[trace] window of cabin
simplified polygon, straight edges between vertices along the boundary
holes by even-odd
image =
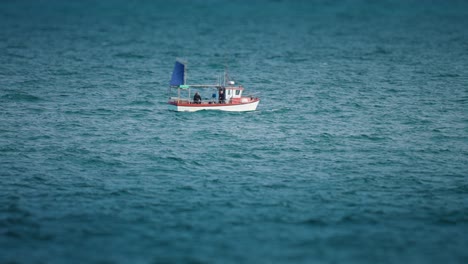
[[[239,95],[240,94],[240,90],[236,90],[236,95]]]

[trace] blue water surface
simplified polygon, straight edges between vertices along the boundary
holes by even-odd
[[[326,1],[230,1],[226,0],[122,1],[5,0],[0,2],[0,263],[468,263],[468,1],[362,0]],[[167,111],[168,84],[176,57],[187,60],[189,83],[213,83],[227,64],[231,77],[246,88],[246,93],[262,98],[257,111],[244,113],[212,112],[182,113]]]

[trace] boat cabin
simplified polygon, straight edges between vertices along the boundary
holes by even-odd
[[[244,88],[241,86],[229,86],[221,89],[225,90],[225,99],[226,103],[241,103],[242,95]]]

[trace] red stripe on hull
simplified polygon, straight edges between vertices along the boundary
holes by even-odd
[[[227,103],[223,104],[215,103],[208,104],[210,103],[203,103],[199,104],[191,103],[182,103],[174,101],[169,101],[168,103],[176,106],[195,107],[207,107],[226,106],[233,106],[249,104],[259,101],[259,98],[256,98],[248,102],[242,103]]]

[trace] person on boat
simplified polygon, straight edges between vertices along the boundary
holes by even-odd
[[[225,102],[225,96],[223,90],[220,90],[219,93],[219,103],[221,104]]]
[[[195,104],[201,104],[202,99],[199,93],[197,91],[194,96],[193,101]]]

